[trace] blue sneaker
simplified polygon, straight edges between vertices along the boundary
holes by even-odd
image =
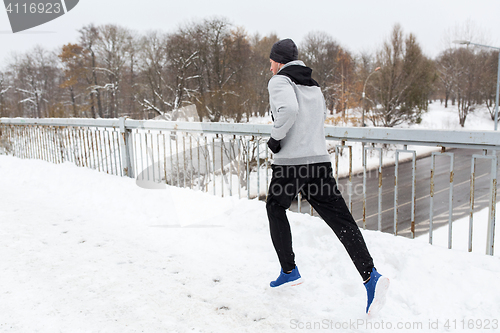
[[[367,304],[366,313],[370,315],[374,315],[379,312],[385,303],[387,293],[389,285],[389,280],[387,277],[383,276],[377,272],[373,267],[369,281],[364,284],[367,291],[368,300]]]
[[[297,266],[295,266],[291,273],[288,274],[284,273],[282,269],[279,276],[276,280],[271,282],[270,285],[272,287],[276,287],[280,286],[284,284],[287,284],[291,286],[295,286],[300,284],[303,282]]]

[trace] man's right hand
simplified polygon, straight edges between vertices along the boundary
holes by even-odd
[[[281,149],[280,141],[275,139],[271,137],[268,141],[267,144],[269,148],[274,154],[278,153]]]

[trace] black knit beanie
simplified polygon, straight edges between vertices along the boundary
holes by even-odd
[[[272,47],[270,55],[270,59],[274,60],[276,62],[284,64],[298,59],[298,50],[296,44],[290,39],[284,39],[275,43]]]

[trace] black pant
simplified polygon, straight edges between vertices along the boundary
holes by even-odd
[[[282,268],[284,272],[293,270],[295,266],[294,255],[292,247],[292,239],[289,222],[286,215],[286,211],[299,191],[308,201],[335,233],[344,246],[364,281],[369,278],[373,265],[373,261],[369,253],[361,233],[337,187],[336,182],[333,176],[331,163],[317,163],[319,164],[285,166],[279,165],[272,165],[273,173],[266,205],[270,226],[271,237]]]

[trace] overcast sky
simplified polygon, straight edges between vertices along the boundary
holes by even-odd
[[[470,21],[492,46],[500,46],[500,0],[326,0],[299,0],[277,1],[252,0],[248,1],[226,0],[134,0],[80,0],[77,6],[65,15],[45,24],[20,33],[12,34],[6,11],[0,9],[0,69],[4,66],[11,52],[24,52],[39,44],[51,50],[64,44],[77,41],[77,30],[88,23],[101,24],[115,23],[140,32],[151,30],[174,31],[179,25],[190,21],[215,16],[223,16],[229,19],[232,24],[243,27],[251,34],[259,32],[262,36],[274,32],[281,38],[293,38],[298,44],[309,31],[325,31],[334,37],[343,47],[356,54],[363,51],[372,52],[387,39],[395,23],[400,23],[405,33],[411,32],[415,34],[425,54],[433,58],[445,48],[443,38],[449,30]]]

